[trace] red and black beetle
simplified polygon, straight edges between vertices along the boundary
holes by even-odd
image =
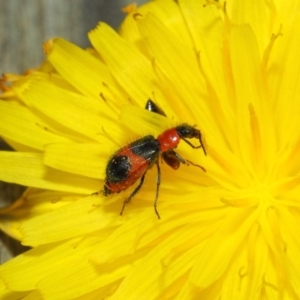
[[[162,159],[171,167],[175,170],[179,168],[180,163],[187,164],[192,162],[184,159],[177,153],[173,149],[177,147],[181,140],[185,141],[189,145],[193,148],[202,148],[206,156],[206,151],[202,142],[201,136],[201,132],[193,126],[184,123],[173,128],[166,130],[156,138],[152,135],[148,135],[131,143],[115,152],[108,162],[106,169],[106,176],[104,186],[103,195],[107,196],[113,193],[118,193],[126,189],[133,184],[140,178],[140,182],[130,195],[124,202],[120,215],[122,214],[126,206],[142,187],[147,172],[155,163],[157,167],[157,183],[156,194],[154,204],[155,214],[160,218],[157,208],[157,203],[161,178],[161,173],[159,163],[159,156],[162,155]],[[148,100],[146,107],[147,110],[163,115],[164,113],[152,100]],[[199,140],[199,145],[195,146],[187,140],[194,138]],[[204,170],[200,165],[195,165],[200,167]]]

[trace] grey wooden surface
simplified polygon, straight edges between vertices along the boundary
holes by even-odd
[[[117,29],[124,16],[120,9],[133,1],[127,0],[0,0],[0,74],[5,73],[21,73],[27,69],[38,66],[44,60],[44,55],[42,49],[42,43],[49,38],[60,36],[82,47],[90,46],[87,36],[87,32],[96,26],[99,21],[104,21]],[[18,243],[0,232],[0,264],[27,249]],[[24,188],[16,185],[0,182],[0,207],[3,207],[18,197]],[[10,149],[4,142],[0,140],[0,150]],[[134,0],[139,4],[146,2],[146,0]]]

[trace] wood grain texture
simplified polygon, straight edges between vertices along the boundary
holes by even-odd
[[[30,68],[38,66],[44,60],[44,55],[42,49],[42,43],[46,40],[53,37],[62,37],[82,47],[86,47],[90,46],[87,36],[87,32],[95,27],[99,21],[103,21],[111,25],[112,27],[117,28],[124,16],[120,9],[133,1],[127,0],[21,0],[0,0],[0,74],[5,73],[21,73]],[[27,249],[15,241],[0,232],[0,264],[4,262]],[[17,185],[0,182],[0,207],[5,206],[19,196],[25,188]],[[9,148],[4,142],[0,140],[0,150],[8,150]],[[145,0],[135,1],[138,5],[146,2]]]

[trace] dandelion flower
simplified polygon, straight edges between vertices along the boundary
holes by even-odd
[[[62,39],[54,39],[45,44],[46,61],[39,67],[22,76],[7,74],[2,80],[0,134],[17,152],[0,152],[0,179],[30,187],[12,207],[1,210],[1,229],[33,249],[0,266],[1,299],[223,299],[298,299],[300,292],[300,245],[298,234],[300,227],[300,202],[298,153],[300,124],[298,98],[300,61],[298,57],[300,32],[300,9],[297,1],[246,1],[156,0],[140,7],[128,6],[125,10],[128,14],[118,33],[102,22],[88,34],[93,48],[84,50]],[[165,164],[161,165],[162,177],[158,205],[161,221],[156,218],[153,208],[156,184],[155,169],[147,171],[146,183],[125,210],[123,216],[119,216],[122,204],[134,187],[109,197],[91,194],[102,189],[106,164],[114,151],[147,134],[159,135],[163,131],[184,122],[197,125],[204,137],[207,155],[182,143],[176,150],[183,157],[205,167],[206,173],[190,164],[174,171]],[[143,106],[150,97],[167,113],[165,117],[146,111]],[[4,84],[8,81],[13,82],[11,87]]]

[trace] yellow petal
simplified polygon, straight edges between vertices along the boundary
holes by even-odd
[[[23,296],[24,298],[27,294],[27,292],[17,292],[11,293],[11,292],[7,287],[5,283],[1,277],[0,282],[0,297],[1,299],[10,300],[15,300],[24,299]]]
[[[83,144],[69,143],[67,144],[52,144],[45,147],[45,152],[43,158],[43,162],[47,165],[56,169],[76,174],[100,179],[104,179],[105,175],[104,171],[107,163],[106,159],[112,154],[100,144],[95,144],[85,143]]]
[[[299,45],[298,43],[300,34],[298,30],[296,30],[300,24],[300,18],[299,14],[294,21],[294,25],[293,29],[286,32],[283,37],[280,37],[274,46],[274,51],[272,56],[273,64],[271,65],[272,69],[281,62],[284,61],[284,64],[281,64],[279,69],[272,71],[276,74],[271,82],[272,91],[272,99],[277,105],[275,113],[278,132],[279,145],[283,148],[287,145],[291,145],[291,147],[295,147],[298,140],[299,134],[298,130],[299,126],[299,113],[298,98],[300,86],[299,75],[299,61],[294,59],[298,54]]]
[[[154,57],[154,64],[160,69],[162,73],[167,74],[169,87],[173,94],[169,100],[178,111],[181,112],[181,118],[184,120],[194,120],[196,114],[198,119],[202,119],[203,113],[198,114],[198,112],[207,110],[207,108],[204,101],[198,101],[201,99],[194,99],[194,94],[201,94],[199,91],[205,90],[205,85],[200,73],[197,68],[197,62],[195,53],[178,39],[168,31],[168,30],[156,17],[149,13],[146,17],[138,21],[138,25],[142,36],[149,49],[151,57]],[[197,105],[189,106],[183,104],[182,99],[191,103],[197,103]],[[161,85],[167,85],[166,82],[161,82]],[[170,55],[170,53],[174,53],[174,55]],[[161,46],[163,42],[164,47]]]
[[[55,39],[53,42],[53,47],[48,57],[49,60],[53,65],[57,71],[79,91],[86,95],[90,95],[100,100],[100,95],[101,93],[110,99],[115,97],[120,101],[122,101],[122,96],[118,87],[113,78],[112,78],[108,69],[100,60],[98,60],[87,52],[62,39]]]
[[[113,299],[124,299],[124,295],[128,299],[136,299],[145,294],[151,299],[159,298],[161,291],[166,289],[171,284],[174,279],[176,280],[178,276],[183,276],[193,264],[198,249],[193,249],[184,253],[184,257],[172,257],[172,249],[180,244],[184,243],[187,239],[191,238],[190,234],[195,231],[186,231],[183,226],[183,228],[175,233],[170,233],[164,240],[159,242],[159,247],[153,247],[144,258],[144,260],[139,262],[131,271],[123,282],[118,290],[114,295]],[[194,225],[193,229],[197,231],[202,229]],[[164,279],[163,281],[156,280],[163,275]],[[138,280],[139,284],[135,285]]]
[[[270,112],[270,104],[265,100],[267,96],[266,87],[263,80],[260,65],[260,59],[255,38],[250,28],[246,26],[232,28],[231,34],[232,64],[232,71],[236,89],[237,128],[237,133],[240,146],[241,155],[246,162],[255,161],[254,165],[259,166],[264,170],[274,163],[276,156],[275,151],[277,150],[276,145],[275,122],[273,116]],[[252,150],[249,146],[249,140],[252,140]],[[249,55],[245,58],[244,52],[249,51]],[[260,157],[265,157],[264,161],[261,161]],[[252,166],[248,165],[249,171]],[[266,171],[257,171],[261,173]]]
[[[0,133],[5,137],[31,147],[41,150],[46,143],[57,142],[65,142],[69,141],[69,140],[59,135],[49,131],[43,121],[35,116],[30,110],[24,107],[19,106],[9,102],[0,101],[0,116],[1,120],[0,125]]]
[[[80,198],[80,199],[46,214],[30,219],[24,221],[20,229],[22,234],[22,243],[25,245],[35,246],[59,241],[73,237],[92,233],[111,226],[115,226],[121,223],[122,219],[119,215],[120,204],[112,204],[108,203],[106,207],[103,202],[103,196],[101,195],[93,195],[89,197]],[[68,222],[62,222],[62,220],[68,220]]]
[[[80,196],[76,195],[72,195],[69,193],[63,193],[60,191],[52,191],[29,188],[23,194],[23,195],[12,204],[10,206],[0,209],[0,226],[3,231],[10,236],[18,240],[21,240],[22,236],[20,232],[20,228],[23,221],[27,219],[47,213],[72,202],[76,200]]]
[[[125,106],[121,112],[120,119],[126,127],[130,128],[134,132],[140,135],[140,136],[144,136],[149,134],[153,134],[155,136],[159,135],[162,131],[162,129],[167,129],[176,126],[175,122],[166,118],[163,116],[153,113],[141,108],[132,106]]]
[[[170,31],[184,42],[188,44],[192,44],[192,41],[188,31],[185,25],[185,21],[181,14],[181,12],[176,2],[172,0],[167,0],[163,1],[149,2],[142,6],[132,11],[125,19],[121,25],[119,33],[124,38],[132,43],[135,43],[136,47],[137,47],[143,51],[147,51],[141,42],[140,36],[135,19],[137,15],[141,15],[145,16],[150,12],[158,17]]]
[[[229,266],[231,260],[235,254],[236,248],[234,245],[238,242],[239,244],[242,243],[246,235],[257,217],[257,212],[253,211],[253,209],[246,209],[242,212],[237,213],[232,211],[227,214],[226,218],[229,222],[224,222],[222,227],[206,242],[201,250],[201,256],[198,256],[197,260],[194,265],[191,274],[191,280],[198,288],[205,289],[218,279]],[[239,228],[235,228],[233,233],[231,227],[239,223],[238,220],[243,220]],[[226,240],[223,240],[223,244],[219,244],[220,236],[227,236]],[[218,259],[218,256],[222,256],[222,259]],[[227,254],[224,258],[223,253]]]
[[[21,93],[20,95],[26,102],[35,107],[41,112],[53,120],[58,128],[66,133],[67,129],[71,129],[69,135],[75,135],[74,140],[78,134],[78,133],[90,139],[96,140],[104,142],[106,138],[101,135],[104,127],[108,131],[115,131],[116,133],[121,130],[116,124],[116,120],[106,113],[107,106],[103,100],[94,98],[90,96],[85,96],[59,88],[49,82],[37,78],[31,80],[29,88]],[[122,136],[121,131],[119,136]]]
[[[98,300],[104,294],[109,293],[111,289],[112,291],[115,290],[115,286],[119,279],[124,277],[130,267],[129,265],[119,264],[120,265],[114,264],[97,268],[88,261],[78,257],[78,258],[67,263],[64,270],[59,270],[47,276],[41,281],[37,285],[44,299],[55,299],[59,300],[72,299],[85,295],[98,289]],[[102,286],[104,288],[99,290]]]
[[[80,261],[100,238],[95,237],[87,239],[71,239],[64,243],[58,243],[50,245],[46,245],[32,249],[20,255],[16,258],[8,262],[1,266],[0,274],[9,289],[17,291],[27,291],[32,289],[36,289],[36,286],[46,274],[51,274],[59,269],[61,274],[65,267],[71,263],[73,273],[77,266],[73,263],[76,261]]]
[[[89,35],[91,42],[109,67],[112,73],[120,85],[126,87],[127,92],[130,92],[129,97],[133,102],[138,104],[143,107],[148,99],[153,97],[155,94],[155,98],[158,103],[162,102],[163,97],[159,89],[158,90],[156,79],[149,60],[148,60],[130,44],[121,38],[107,25],[103,23],[100,23],[97,28],[90,32]]]
[[[259,50],[260,54],[262,54],[263,50],[266,46],[270,37],[269,33],[272,28],[272,22],[275,12],[275,8],[273,2],[268,6],[262,1],[232,1],[229,7],[229,11],[231,11],[231,16],[233,24],[249,24],[254,32],[255,35],[258,40]],[[274,29],[277,30],[276,26]]]
[[[89,194],[97,190],[99,186],[99,181],[71,174],[66,175],[66,173],[49,168],[42,163],[42,155],[35,153],[24,153],[20,152],[18,153],[1,151],[0,154],[0,176],[1,180],[8,182],[21,184],[22,185],[53,190],[66,191],[73,193]]]
[[[187,26],[193,41],[193,46],[196,51],[200,52],[200,61],[206,75],[213,87],[220,101],[220,105],[225,105],[221,103],[226,101],[228,90],[226,76],[222,67],[224,63],[224,55],[223,51],[224,43],[224,29],[221,17],[221,13],[215,5],[204,5],[208,2],[206,1],[183,0],[178,2],[182,13],[187,23]]]

